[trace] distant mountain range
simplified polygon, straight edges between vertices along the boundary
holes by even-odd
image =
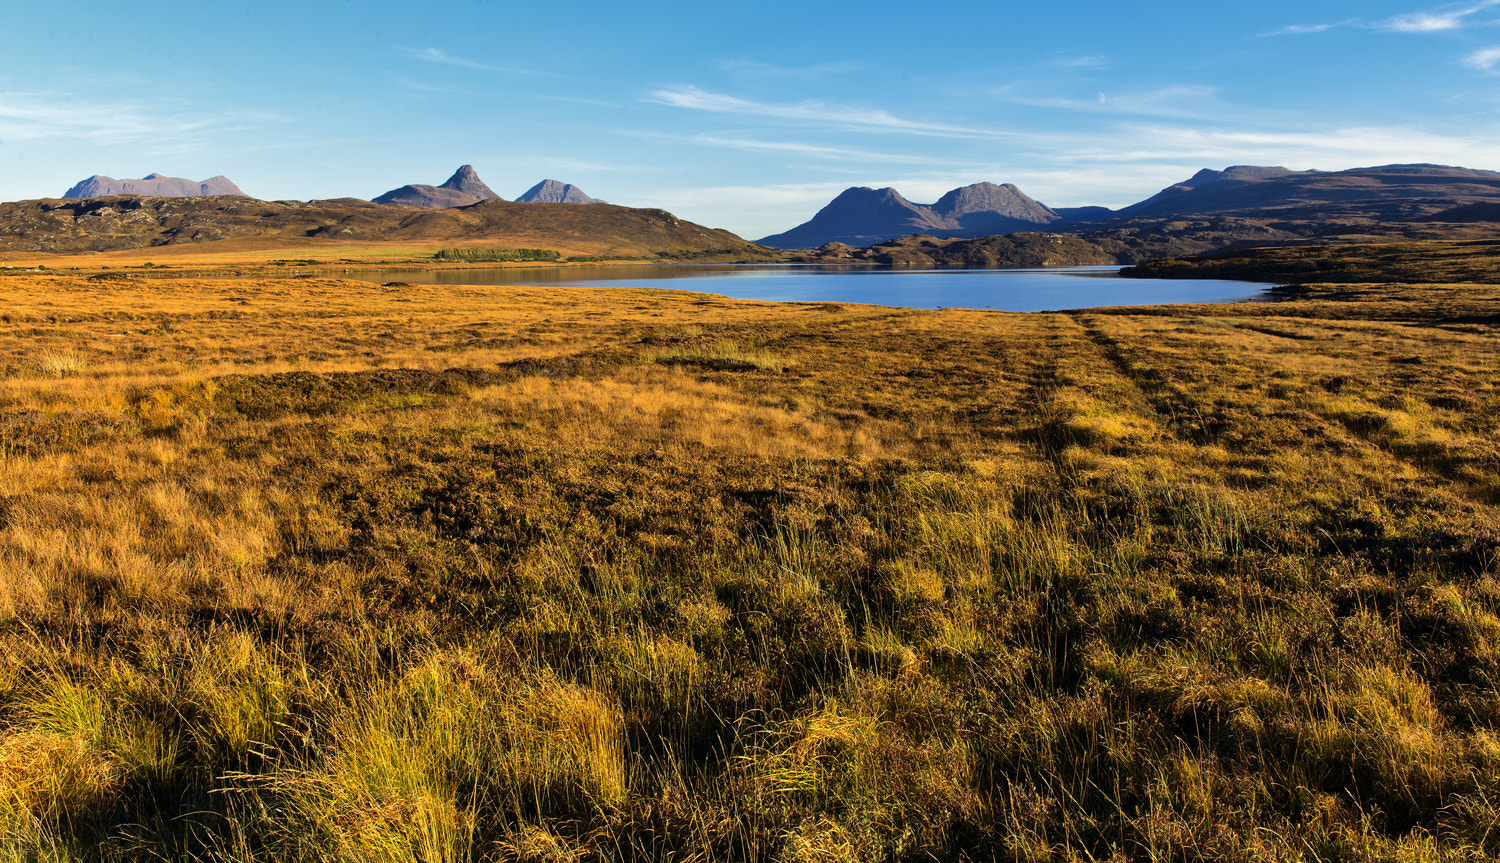
[[[165,176],[159,173],[153,173],[144,178],[119,180],[102,175],[94,175],[72,186],[62,197],[66,199],[86,198],[124,194],[153,195],[180,197],[220,195],[246,196],[238,186],[223,176],[216,176],[201,182]]]
[[[1047,207],[1010,184],[979,183],[954,189],[932,204],[913,203],[894,189],[851,188],[843,192],[802,226],[760,240],[765,246],[802,250],[792,260],[935,266],[983,266],[1082,261],[1095,255],[1125,263],[1218,250],[1313,242],[1372,242],[1384,238],[1485,238],[1500,234],[1500,172],[1413,163],[1327,172],[1251,166],[1202,171],[1140,202],[1120,209]],[[280,208],[245,221],[258,203],[222,176],[200,183],[153,174],[139,181],[96,176],[74,186],[67,194],[85,204],[47,200],[6,205],[0,221],[0,248],[52,251],[123,248],[277,235],[271,221],[307,238],[480,240],[466,221],[432,220],[425,213],[506,204],[483,211],[488,222],[525,247],[565,247],[579,254],[617,253],[629,248],[678,254],[667,238],[644,240],[657,228],[633,227],[610,206],[563,182],[545,179],[512,202],[505,202],[465,164],[440,186],[408,185],[383,194],[372,203],[356,199],[270,202]],[[737,237],[715,233],[711,251],[764,257]],[[1018,235],[1073,236],[1093,245],[1075,248],[1060,239],[1032,242]],[[1018,234],[1010,245],[967,241]],[[589,203],[588,207],[537,207],[537,203]],[[615,225],[596,239],[591,223]],[[542,229],[549,224],[565,231],[555,236]],[[656,212],[672,226],[679,222],[663,211]],[[686,248],[708,250],[695,239]]]
[[[1049,208],[1012,186],[981,183],[952,190],[933,205],[912,204],[894,189],[848,188],[804,224],[785,232],[760,239],[761,244],[782,249],[810,249],[832,242],[861,247],[916,233],[942,239],[975,238],[1018,231],[1053,230],[1120,219],[1158,219],[1188,216],[1331,222],[1343,219],[1382,221],[1434,220],[1445,210],[1473,204],[1500,202],[1500,172],[1419,164],[1354,169],[1336,172],[1294,171],[1281,167],[1236,166],[1221,171],[1205,170],[1136,204],[1115,211],[1103,207]]]
[[[238,186],[222,176],[199,182],[153,173],[144,179],[119,180],[101,175],[95,175],[74,185],[62,197],[66,199],[82,199],[124,194],[182,197],[223,195],[245,196]],[[472,165],[463,165],[442,185],[409,184],[386,192],[372,199],[373,203],[413,206],[442,209],[465,206],[485,200],[505,200],[482,181]],[[606,202],[590,197],[576,186],[547,178],[517,198],[517,202],[589,204]]]
[[[373,199],[377,204],[398,204],[442,209],[465,206],[484,200],[504,200],[484,183],[470,165],[463,165],[442,186],[409,185],[387,192]],[[576,186],[547,178],[516,198],[516,203],[558,203],[581,204],[605,203],[589,196]]]

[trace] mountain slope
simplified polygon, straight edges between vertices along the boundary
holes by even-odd
[[[580,204],[605,203],[602,201],[591,197],[575,186],[551,179],[547,179],[539,183],[515,199],[518,203],[559,203]]]
[[[445,182],[439,186],[413,184],[394,189],[372,199],[373,203],[402,205],[432,208],[448,208],[464,206],[486,200],[504,200],[481,180],[471,165],[463,165]]]
[[[102,175],[94,175],[76,184],[64,193],[63,198],[74,199],[126,194],[155,195],[178,197],[221,195],[245,196],[238,186],[223,176],[216,176],[200,182],[153,173],[144,178],[119,180]]]

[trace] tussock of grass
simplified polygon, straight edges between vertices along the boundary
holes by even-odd
[[[1429,301],[1395,292],[1401,323],[1362,311],[1377,299],[1039,316],[754,304],[665,293],[439,287],[404,292],[329,279],[115,282],[16,274],[0,286],[10,316],[0,355],[0,615],[0,860],[1118,860],[1491,859],[1500,852],[1500,538],[1494,321],[1413,316]],[[37,356],[60,343],[87,353],[87,374],[37,375]]]
[[[75,376],[81,373],[86,366],[85,362],[75,354],[69,351],[54,351],[45,351],[38,355],[37,362],[37,369],[45,376],[59,378]]]

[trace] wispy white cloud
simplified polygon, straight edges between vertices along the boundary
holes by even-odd
[[[1474,52],[1464,59],[1464,63],[1473,68],[1488,72],[1496,72],[1496,66],[1500,64],[1500,47],[1492,47]]]
[[[429,47],[424,49],[402,48],[401,50],[412,58],[439,64],[486,71],[505,71],[497,67],[470,60],[450,54],[438,48]]]
[[[1068,68],[1086,68],[1099,69],[1106,68],[1110,65],[1109,58],[1097,55],[1088,55],[1086,56],[1064,57],[1052,61],[1052,65]]]
[[[1500,4],[1500,0],[1485,0],[1485,2],[1474,3],[1462,6],[1450,6],[1440,10],[1427,12],[1415,12],[1398,15],[1375,24],[1375,28],[1394,32],[1415,33],[1427,33],[1459,29],[1475,24],[1470,19],[1475,13]]]
[[[1357,22],[1349,21],[1334,23],[1302,24],[1289,25],[1261,34],[1263,36],[1302,35],[1321,33],[1340,27],[1350,25]]]
[[[841,160],[914,164],[957,164],[949,160],[945,160],[923,155],[877,152],[791,141],[768,141],[739,137],[701,134],[691,137],[692,141],[703,144],[753,152],[775,152]]]
[[[860,70],[861,64],[851,61],[830,62],[805,66],[782,66],[741,59],[721,61],[720,68],[733,77],[741,79],[773,79],[814,80],[836,75],[848,74]]]
[[[114,143],[148,141],[160,147],[173,147],[199,141],[210,135],[284,121],[279,116],[263,112],[203,111],[190,104],[170,100],[101,102],[80,98],[71,93],[0,93],[0,139],[15,141],[63,138],[105,141]]]
[[[440,49],[432,47],[421,49],[402,47],[401,51],[411,58],[431,63],[481,71],[534,76],[549,76],[551,74],[525,68],[487,64],[454,55]]]
[[[520,97],[542,101],[548,101],[615,109],[623,107],[620,103],[613,102],[599,99],[543,93],[530,92],[518,94]]]
[[[1483,2],[1444,7],[1436,10],[1405,13],[1377,21],[1355,18],[1334,22],[1288,25],[1259,34],[1265,36],[1303,35],[1321,33],[1340,28],[1349,27],[1404,33],[1430,33],[1461,29],[1495,22],[1478,21],[1471,19],[1476,13],[1500,4],[1500,0],[1483,0]]]
[[[430,85],[412,80],[403,76],[391,73],[387,73],[388,78],[402,87],[428,92],[451,94],[463,94],[463,91]]]
[[[674,189],[652,186],[649,200],[695,222],[724,226],[749,238],[777,233],[805,220],[848,186],[894,187],[912,201],[934,201],[951,188],[983,181],[1014,183],[1029,195],[1053,207],[1096,205],[1117,208],[1140,201],[1204,168],[1221,169],[1236,164],[1279,165],[1295,170],[1335,170],[1395,163],[1428,162],[1499,170],[1492,141],[1500,134],[1500,126],[1477,127],[1460,134],[1443,134],[1406,127],[1334,127],[1313,131],[1255,128],[1228,122],[1203,125],[1163,122],[1155,123],[1120,123],[1083,132],[1037,134],[1028,144],[971,164],[932,165],[867,164],[864,170],[841,175],[839,181],[758,186],[742,185]]]
[[[1286,131],[1224,127],[1191,128],[1173,125],[1130,125],[1116,130],[1107,146],[1081,138],[1051,162],[1138,164],[1159,162],[1217,167],[1234,164],[1282,165],[1296,169],[1314,168],[1332,170],[1392,163],[1426,162],[1493,169],[1497,166],[1493,141],[1500,127],[1476,128],[1465,134],[1441,134],[1400,126],[1334,128],[1312,131]]]
[[[597,162],[583,159],[552,156],[517,155],[506,157],[506,162],[514,173],[533,167],[539,167],[551,171],[564,171],[586,173],[610,173],[653,174],[671,170],[657,165]]]
[[[1023,93],[1013,86],[992,91],[1000,100],[1012,104],[1096,113],[1123,114],[1185,119],[1221,115],[1235,109],[1219,101],[1217,88],[1204,85],[1182,84],[1148,90],[1117,92],[1100,92],[1088,97],[1076,98],[1035,96]]]
[[[1016,136],[1006,132],[916,121],[897,117],[881,109],[836,105],[811,100],[792,104],[777,104],[749,101],[725,94],[708,92],[693,85],[654,91],[646,101],[678,108],[714,113],[751,116],[792,121],[823,127],[854,128],[927,136],[975,139],[1008,139]]]

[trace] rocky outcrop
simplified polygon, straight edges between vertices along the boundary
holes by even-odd
[[[441,209],[465,206],[485,200],[504,200],[481,180],[471,165],[463,165],[445,182],[439,186],[413,184],[394,189],[372,199],[375,204],[392,204]]]
[[[536,185],[514,200],[518,203],[556,203],[579,204],[604,203],[604,201],[590,197],[576,186],[551,179],[547,179]]]
[[[94,175],[72,186],[62,197],[66,199],[81,199],[125,194],[152,195],[175,197],[211,196],[220,195],[245,196],[238,186],[223,176],[216,176],[200,182],[153,173],[144,178],[120,180],[102,175]]]

